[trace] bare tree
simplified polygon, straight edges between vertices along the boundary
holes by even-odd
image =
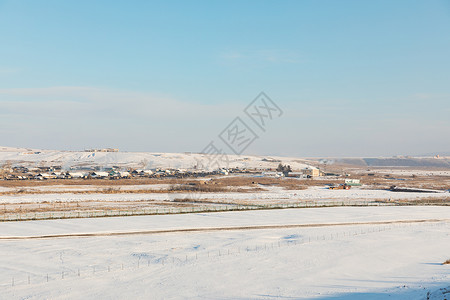
[[[290,166],[291,165],[283,165],[280,163],[277,168],[276,170],[279,172],[282,172],[286,177],[290,171],[291,173],[292,171],[292,170]]]

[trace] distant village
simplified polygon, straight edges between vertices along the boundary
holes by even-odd
[[[63,170],[62,166],[44,166],[29,168],[22,166],[4,166],[0,171],[0,180],[41,180],[64,179],[111,179],[150,178],[176,178],[203,177],[217,175],[226,176],[230,174],[251,174],[264,177],[280,177],[311,178],[326,175],[333,175],[340,176],[337,174],[325,174],[317,168],[313,167],[307,167],[297,172],[293,172],[288,166],[284,166],[280,164],[277,169],[258,169],[236,168],[222,168],[211,171],[199,169],[195,169],[190,170],[167,168],[139,169],[124,169],[118,166],[106,167],[101,167],[79,168],[67,170]]]
[[[11,162],[7,163],[0,167],[0,180],[46,180],[95,179],[108,179],[112,180],[142,178],[180,178],[216,176],[226,176],[232,174],[247,174],[251,176],[279,178],[287,177],[294,178],[314,178],[324,176],[331,176],[335,177],[346,176],[342,174],[327,173],[314,166],[307,166],[302,169],[294,170],[288,165],[283,165],[281,161],[272,159],[263,158],[261,161],[273,163],[274,166],[279,165],[273,168],[261,167],[257,168],[253,167],[218,168],[214,170],[208,170],[204,168],[201,163],[193,166],[187,169],[173,168],[146,168],[142,166],[139,168],[134,168],[117,165],[109,165],[105,166],[88,164],[68,167],[59,165],[45,165],[42,161],[39,166],[32,166],[22,162],[15,163]],[[90,153],[120,152],[118,148],[92,148],[83,150]],[[42,152],[31,152],[24,152],[24,154],[39,154]]]

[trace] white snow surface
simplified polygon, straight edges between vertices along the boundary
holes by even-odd
[[[386,190],[372,190],[357,188],[353,188],[349,190],[331,190],[326,187],[310,187],[304,190],[286,190],[282,187],[266,186],[262,186],[266,191],[251,193],[225,192],[217,193],[195,193],[195,200],[210,199],[226,202],[247,201],[264,202],[273,203],[279,201],[291,202],[300,201],[325,201],[329,200],[333,201],[344,200],[392,200],[407,199],[412,200],[426,198],[435,198],[450,197],[450,192],[430,193],[393,192]],[[169,201],[178,198],[184,198],[193,196],[193,193],[151,193],[119,194],[105,194],[99,193],[87,194],[55,193],[53,194],[35,194],[13,195],[4,195],[0,196],[0,203],[20,203],[47,202],[61,201],[66,202],[89,201],[135,201],[146,200]]]
[[[207,166],[210,158],[203,154],[195,153],[159,153],[137,152],[91,152],[73,151],[39,150],[28,151],[25,149],[20,149],[0,147],[0,164],[8,162],[15,164],[21,164],[25,166],[35,166],[47,165],[49,166],[60,165],[67,171],[70,167],[91,166],[98,166],[105,167],[118,166],[145,169],[160,168],[191,169],[200,162]],[[296,158],[266,156],[228,155],[229,162],[219,160],[217,162],[221,167],[271,168],[276,168],[279,163],[290,164],[293,169],[302,169],[308,166],[303,160]],[[211,168],[217,168],[216,160]]]
[[[30,192],[46,192],[51,193],[72,192],[95,191],[101,192],[105,190],[112,189],[119,191],[147,190],[168,190],[171,186],[171,184],[136,184],[134,185],[60,185],[38,186],[9,187],[0,187],[0,192],[17,192],[18,190]]]
[[[440,264],[449,257],[450,223],[443,222],[388,225],[355,225],[297,228],[153,234],[75,238],[17,240],[0,240],[0,299],[248,299],[425,299],[430,290],[434,299],[438,299],[438,290],[450,284],[450,266]],[[38,221],[0,223],[0,236],[29,236],[47,234],[118,232],[145,230],[266,225],[306,224],[431,219],[449,219],[450,207],[409,207],[351,207],[296,209],[216,213]]]

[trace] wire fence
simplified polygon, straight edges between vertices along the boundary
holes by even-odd
[[[79,218],[118,217],[123,216],[155,215],[168,214],[203,213],[208,212],[217,212],[251,210],[281,209],[294,208],[334,207],[339,206],[376,206],[399,205],[412,205],[410,204],[402,204],[391,202],[379,202],[371,200],[342,200],[338,201],[332,200],[323,200],[319,201],[306,201],[286,203],[256,204],[223,204],[195,205],[187,207],[161,207],[139,208],[130,209],[98,210],[85,210],[59,211],[27,212],[4,213],[0,215],[0,221],[17,221],[40,220],[58,219]]]
[[[414,225],[436,227],[443,226],[447,226],[449,222],[430,222],[428,223],[405,223],[376,225],[354,228],[350,226],[341,231],[327,232],[302,237],[297,239],[289,240],[279,240],[269,243],[263,243],[241,246],[235,246],[213,250],[205,250],[193,253],[176,254],[172,256],[168,255],[150,255],[146,253],[140,255],[136,255],[132,262],[126,262],[95,264],[87,265],[79,267],[64,267],[59,271],[53,270],[50,272],[40,274],[24,272],[15,276],[11,277],[9,281],[4,281],[0,283],[0,289],[5,289],[28,285],[41,284],[63,280],[81,278],[88,278],[98,276],[104,276],[110,273],[117,273],[123,271],[135,271],[140,269],[155,270],[159,268],[181,267],[190,264],[195,264],[205,260],[213,262],[219,259],[224,259],[231,256],[254,255],[271,251],[278,251],[281,249],[289,247],[301,247],[316,243],[337,240],[346,240],[370,234],[374,234],[401,228],[410,227]]]

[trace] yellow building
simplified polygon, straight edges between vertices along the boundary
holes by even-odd
[[[317,177],[321,176],[321,173],[319,169],[311,166],[309,166],[302,170],[302,173],[307,176],[313,177]]]

